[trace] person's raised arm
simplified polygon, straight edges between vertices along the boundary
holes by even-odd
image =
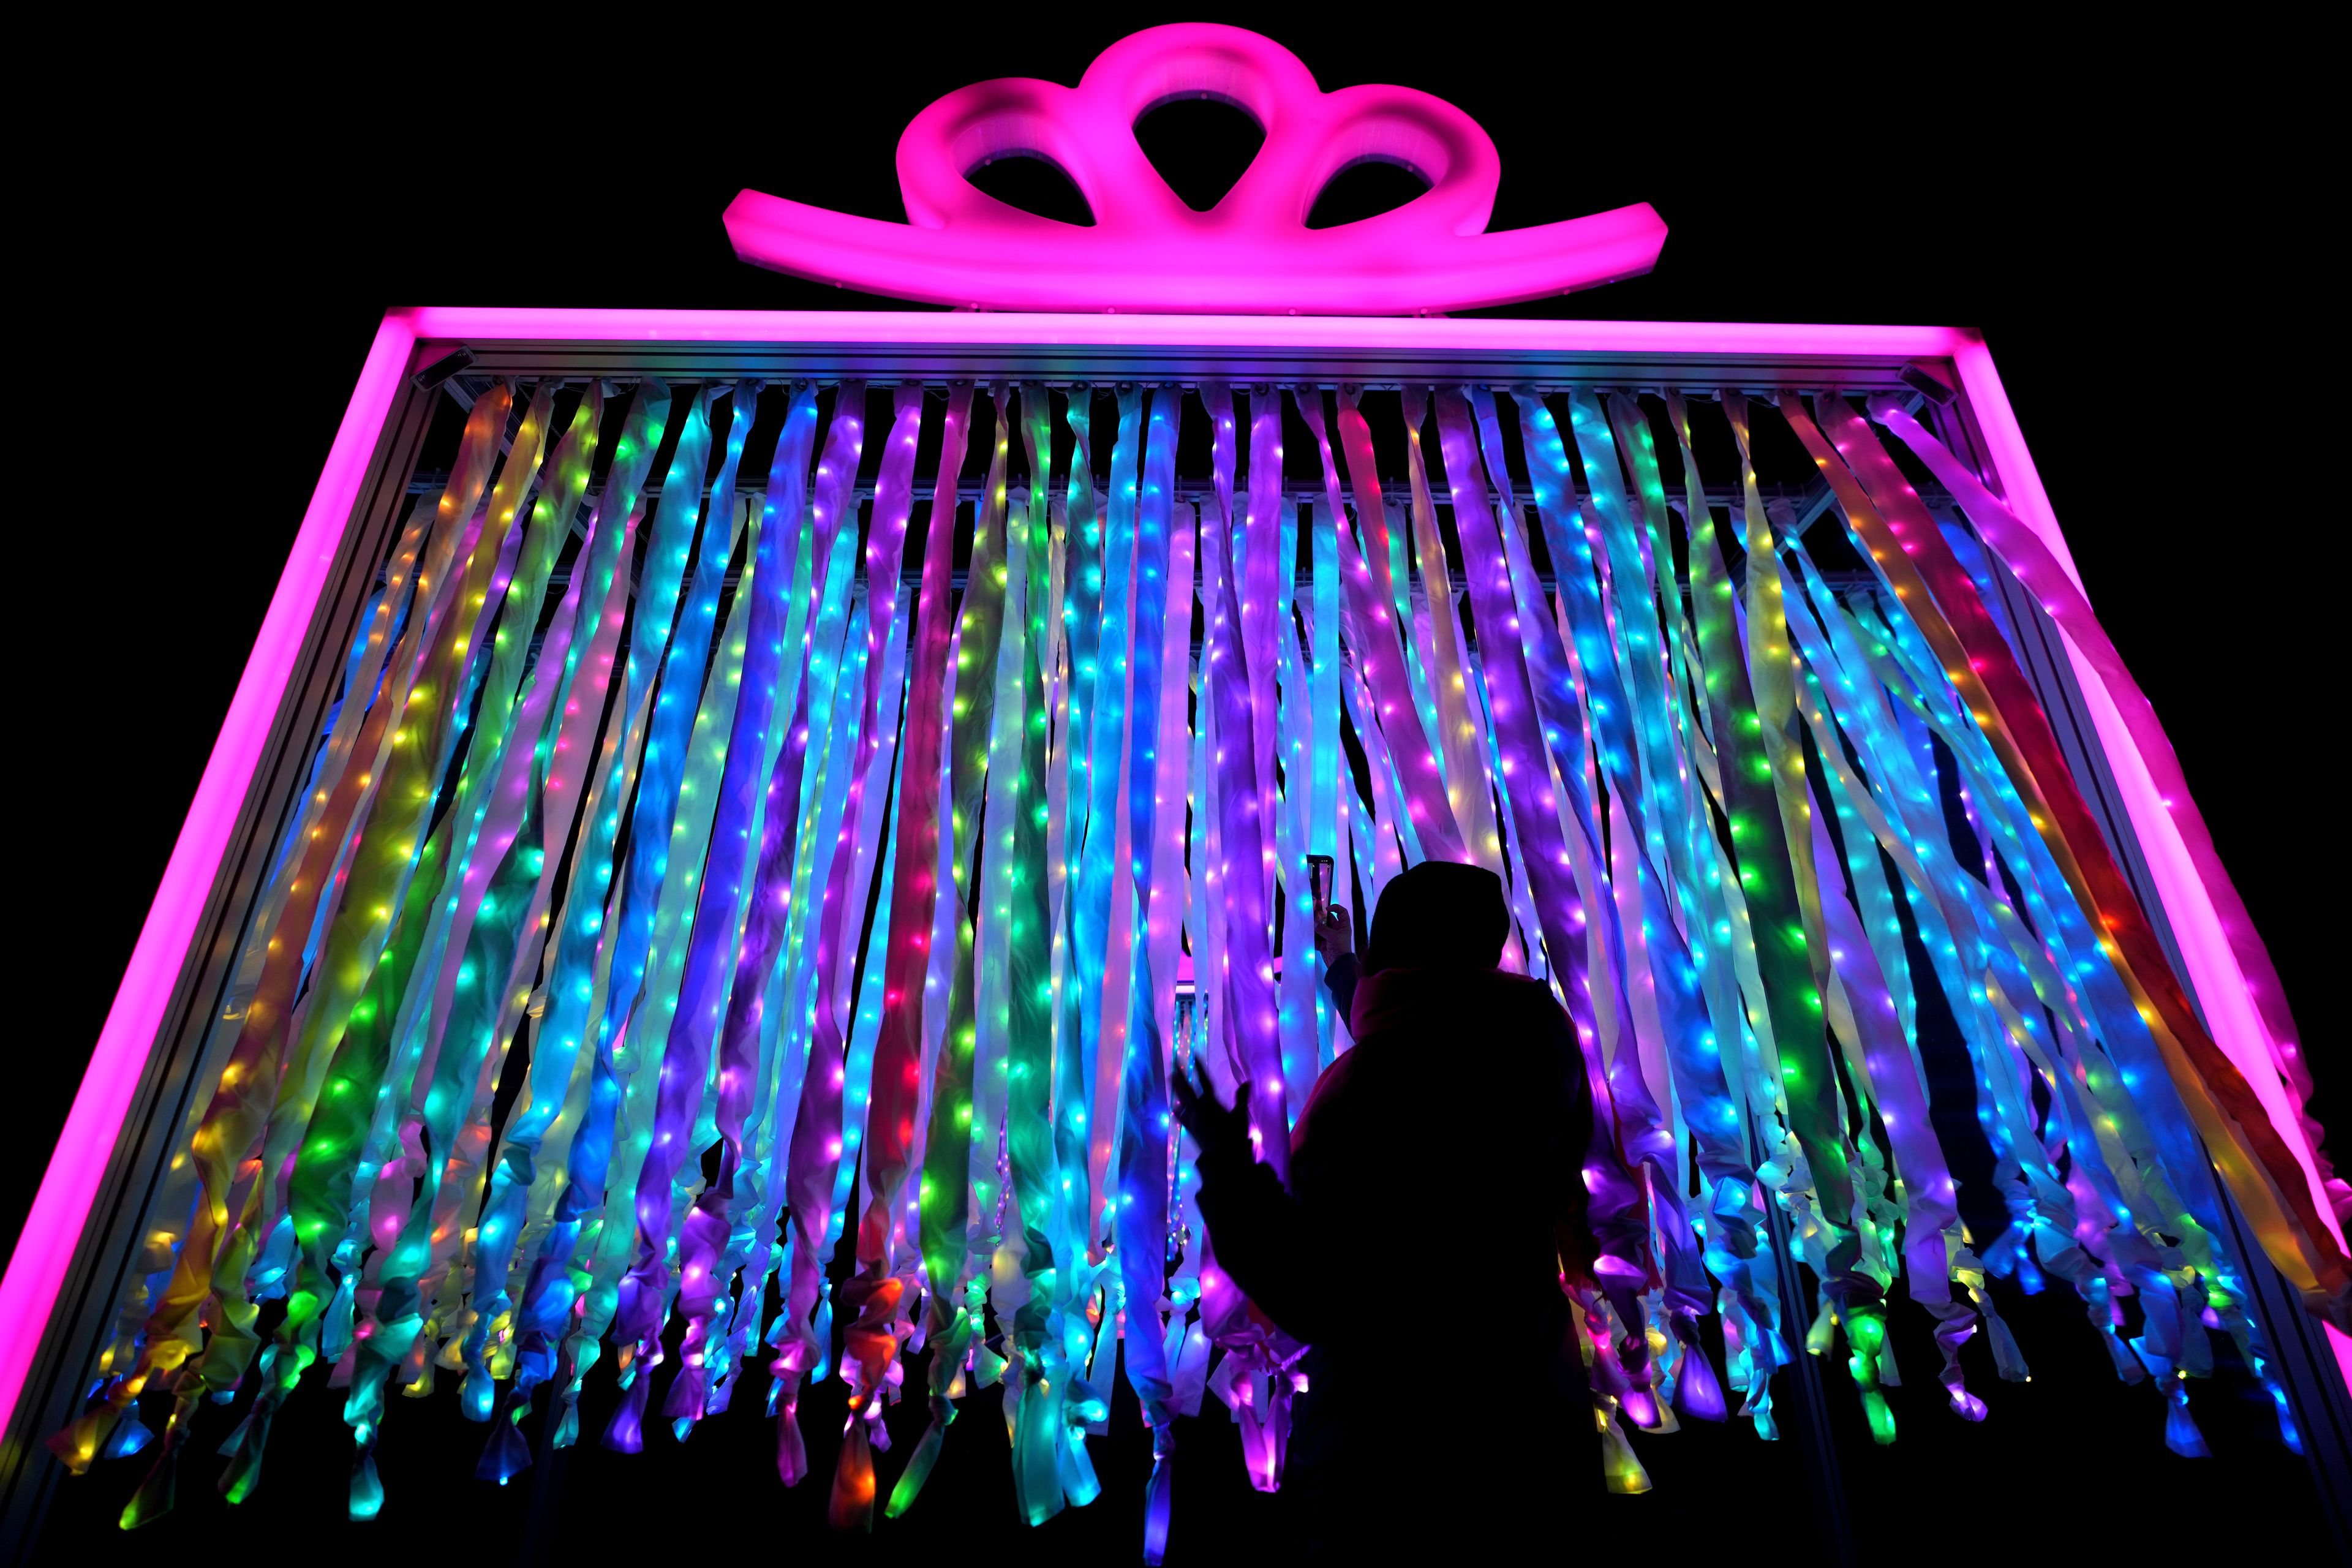
[[[1220,1104],[1212,1087],[1196,1084],[1181,1067],[1173,1074],[1173,1098],[1177,1117],[1196,1142],[1202,1183],[1197,1201],[1216,1250],[1216,1261],[1262,1311],[1293,1338],[1312,1343],[1336,1295],[1328,1286],[1335,1276],[1332,1241],[1266,1165],[1257,1162],[1249,1130],[1249,1083],[1244,1079],[1232,1109]]]

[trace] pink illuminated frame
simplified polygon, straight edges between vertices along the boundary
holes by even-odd
[[[25,1227],[0,1285],[0,1426],[9,1421],[163,1021],[380,441],[420,342],[532,342],[979,348],[1020,345],[1098,349],[1366,353],[1751,356],[1759,360],[1949,360],[2008,503],[2074,575],[2072,558],[1986,345],[1972,331],[1916,327],[1253,316],[642,310],[417,308],[389,311],[379,329]],[[2069,640],[2067,651],[2196,992],[2218,1042],[2261,1096],[2279,1133],[2302,1161],[2320,1214],[2335,1224],[2292,1100],[2274,1067],[2266,1035],[2207,889],[2207,868],[2186,846],[2099,674]],[[2328,1328],[2338,1365],[2352,1381],[2352,1339]]]

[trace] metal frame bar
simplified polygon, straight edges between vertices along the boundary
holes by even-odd
[[[38,1463],[41,1438],[70,1418],[123,1293],[171,1152],[199,1113],[205,1040],[232,976],[248,913],[299,795],[351,639],[406,503],[405,479],[425,437],[436,395],[407,384],[405,346],[390,359],[381,333],[368,371],[396,367],[374,400],[364,372],[207,766],[0,1293],[0,1324],[7,1325],[0,1371],[19,1381],[0,1446],[0,1542],[28,1544],[60,1467]],[[52,1300],[18,1305],[19,1279],[41,1268],[54,1279]]]

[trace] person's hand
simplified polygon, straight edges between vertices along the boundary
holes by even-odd
[[[1172,1076],[1171,1087],[1175,1113],[1203,1155],[1237,1146],[1247,1146],[1250,1139],[1249,1099],[1251,1087],[1246,1077],[1238,1084],[1234,1104],[1229,1110],[1219,1101],[1213,1086],[1206,1081],[1196,1056],[1189,1067],[1180,1063]]]
[[[1335,903],[1329,906],[1325,917],[1317,923],[1314,934],[1314,947],[1327,967],[1339,958],[1352,952],[1352,921],[1348,907]]]

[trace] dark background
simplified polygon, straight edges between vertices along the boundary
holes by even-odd
[[[891,157],[899,128],[939,94],[993,75],[1074,80],[1100,47],[1171,15],[1034,8],[1000,16],[845,6],[826,26],[760,27],[698,6],[587,23],[442,13],[403,43],[208,30],[147,36],[136,58],[100,67],[14,166],[37,216],[15,248],[37,269],[30,327],[54,374],[18,384],[20,655],[35,673],[13,686],[22,886],[18,1019],[0,1162],[0,1234],[15,1235],[96,1037],[382,310],[397,303],[901,308],[753,270],[732,258],[719,214],[745,185],[876,218],[900,218]],[[2289,40],[2142,27],[2079,42],[2021,21],[1905,34],[1858,7],[1827,26],[1783,10],[1528,24],[1486,9],[1439,7],[1408,16],[1233,15],[1297,51],[1326,88],[1394,79],[1452,100],[1490,130],[1504,163],[1493,227],[1520,227],[1647,199],[1672,229],[1654,276],[1505,313],[1607,318],[1962,323],[1985,330],[2093,600],[2169,729],[2200,803],[2301,1015],[2327,1118],[2335,1061],[2326,925],[2304,918],[2305,879],[2331,873],[2305,824],[2332,803],[2314,755],[2336,726],[2315,708],[2340,451],[2329,395],[2290,363],[2330,258],[2299,169],[2305,128]],[[2039,1375],[2025,1388],[1971,1374],[1995,1418],[1968,1430],[1937,1409],[1924,1332],[1908,1349],[1904,1445],[1873,1454],[1854,1422],[1852,1479],[1909,1535],[1963,1499],[2011,1520],[1970,1542],[2190,1541],[2231,1493],[2286,1500],[2279,1528],[2307,1524],[2308,1480],[2227,1377],[2194,1392],[2219,1459],[2197,1468],[2163,1453],[2153,1391],[2118,1388],[2080,1317],[2052,1297],[2007,1303]],[[695,1471],[660,1437],[638,1464],[581,1449],[572,1494],[661,1474],[729,1494],[780,1543],[822,1530],[818,1483],[786,1495],[765,1469],[765,1429],[740,1412],[697,1441]],[[516,1527],[523,1500],[463,1480],[479,1429],[403,1407],[385,1437],[394,1502],[457,1510],[490,1540]],[[1786,1464],[1739,1432],[1644,1443],[1661,1491],[1636,1507],[1687,1508],[1728,1498],[1725,1464]],[[344,1449],[321,1424],[319,1486],[295,1482],[304,1444],[285,1432],[245,1527],[336,1530]],[[1140,1454],[1122,1437],[1108,1451],[1106,1501],[1054,1530],[1102,1532],[1112,1561],[1132,1549]],[[121,1466],[64,1491],[50,1545],[87,1551],[136,1479]],[[1178,1530],[1252,1517],[1232,1455],[1188,1470]],[[933,1489],[969,1489],[968,1510],[1004,1510],[1002,1462],[954,1452],[993,1412],[961,1423]],[[186,1531],[218,1514],[200,1430],[182,1492]],[[1399,1420],[1454,1424],[1433,1384]],[[1231,1447],[1214,1408],[1194,1447]],[[833,1420],[807,1421],[824,1471]],[[425,1458],[428,1429],[464,1449]]]

